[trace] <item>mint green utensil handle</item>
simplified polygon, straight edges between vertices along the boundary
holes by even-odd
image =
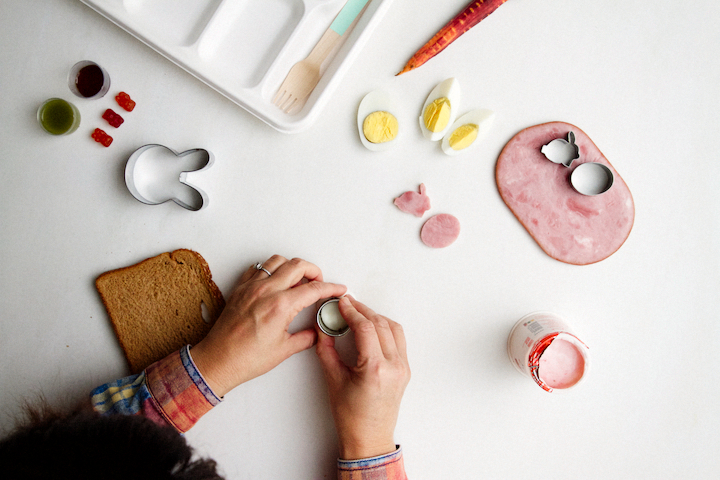
[[[348,0],[329,28],[331,29],[341,36],[343,35],[368,2],[370,0]]]

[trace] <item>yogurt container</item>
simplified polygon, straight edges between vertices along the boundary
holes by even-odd
[[[545,391],[566,390],[580,383],[587,375],[590,365],[587,345],[578,338],[563,319],[552,313],[546,312],[536,312],[527,315],[518,320],[511,331],[507,343],[508,355],[512,364],[523,374],[531,378]]]

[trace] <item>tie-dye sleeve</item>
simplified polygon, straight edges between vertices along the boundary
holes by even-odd
[[[338,460],[338,480],[407,480],[404,465],[401,446],[399,446],[394,452],[380,456],[366,459],[346,461],[348,460]]]
[[[186,347],[153,364],[140,374],[127,377],[102,385],[91,392],[91,401],[94,409],[104,415],[118,414],[127,415],[144,415],[159,424],[172,426],[181,433],[188,431],[202,416],[221,401],[212,391],[200,374],[189,353],[189,346]],[[404,468],[402,449],[398,446],[397,451],[377,457],[352,461],[338,460],[338,480],[407,480]]]
[[[190,429],[204,414],[221,401],[208,386],[197,369],[189,353],[189,345],[153,364],[140,374],[127,377],[102,385],[91,392],[91,402],[94,409],[104,415],[116,414],[131,415],[139,414],[147,417],[159,424],[170,425],[183,434]]]

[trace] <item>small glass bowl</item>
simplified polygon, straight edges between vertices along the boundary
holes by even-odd
[[[71,92],[80,98],[91,99],[101,98],[109,91],[110,85],[110,77],[107,71],[95,62],[82,60],[71,67],[68,77],[68,86]]]
[[[37,117],[39,123],[45,131],[53,135],[68,135],[76,131],[80,124],[81,116],[76,106],[71,103],[59,98],[49,98],[38,108]]]

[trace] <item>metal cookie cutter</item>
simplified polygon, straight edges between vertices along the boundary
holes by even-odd
[[[193,149],[178,153],[168,147],[157,144],[149,144],[139,148],[129,157],[125,170],[125,181],[130,192],[139,201],[148,205],[157,205],[171,200],[182,207],[192,211],[198,211],[208,204],[208,196],[204,191],[187,180],[188,174],[207,170],[213,164],[214,160],[212,153],[204,149]]]
[[[323,302],[318,309],[316,316],[316,321],[322,332],[329,336],[338,337],[343,336],[349,332],[350,328],[340,313],[338,306],[339,298],[332,298]]]
[[[579,149],[575,142],[575,135],[571,130],[567,136],[567,140],[560,138],[556,139],[545,145],[541,148],[541,152],[552,162],[564,165],[566,167],[570,167],[573,161],[579,157]]]
[[[612,186],[614,179],[612,171],[605,165],[601,163],[591,162],[587,162],[577,166],[571,174],[570,180],[573,187],[576,191],[584,195],[591,196],[599,195],[608,191]]]

